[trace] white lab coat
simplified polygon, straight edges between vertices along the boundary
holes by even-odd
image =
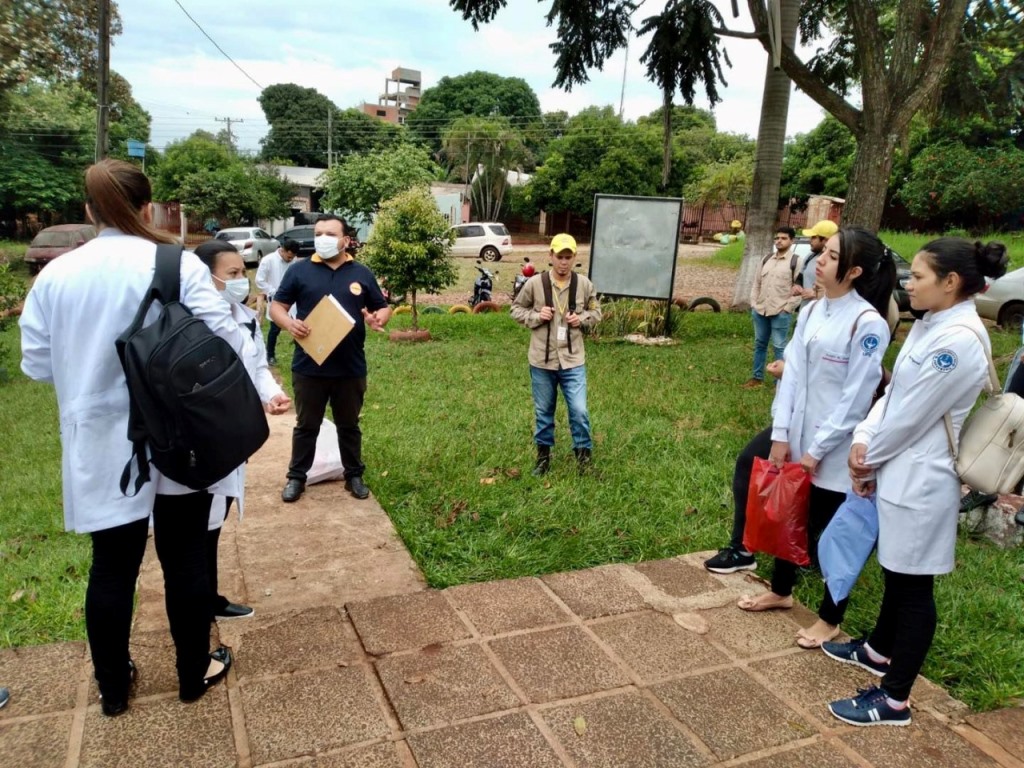
[[[851,484],[847,463],[854,428],[866,417],[882,374],[882,361],[890,336],[887,323],[872,306],[854,290],[840,298],[812,301],[799,314],[794,336],[784,352],[785,368],[773,405],[772,441],[790,442],[791,461],[798,461],[806,452],[819,461],[811,483],[834,492],[846,492]]]
[[[257,319],[257,313],[242,304],[229,304],[232,318],[236,321],[244,339],[243,348],[240,357],[264,404],[269,403],[272,398],[285,393],[270,372],[267,360],[266,347],[258,322],[252,331],[247,324]],[[223,486],[215,497],[211,507],[208,529],[214,530],[222,526],[226,517],[226,497],[235,497],[239,519],[243,516],[246,464],[243,463],[230,475],[222,481]]]
[[[261,260],[257,269],[255,280],[258,290],[267,295],[266,308],[266,318],[270,320],[270,308],[274,295],[278,289],[285,273],[294,261],[286,263],[278,250],[265,257]]]
[[[853,442],[867,445],[866,464],[877,468],[877,505],[879,513],[878,561],[884,567],[895,572],[916,575],[941,574],[953,571],[960,487],[942,416],[950,411],[957,440],[964,421],[989,377],[985,350],[969,327],[974,329],[989,347],[988,335],[970,299],[938,313],[928,313],[914,324],[897,358],[889,386],[863,423],[856,428]]]
[[[153,278],[156,246],[151,242],[107,228],[88,243],[54,261],[41,272],[28,295],[20,322],[22,337],[22,370],[29,378],[54,383],[59,408],[62,449],[63,506],[66,529],[84,533],[107,529],[148,517],[157,494],[180,495],[194,491],[162,476],[156,468],[151,466],[151,478],[133,498],[122,495],[119,485],[120,476],[133,451],[127,436],[129,400],[124,373],[115,351],[115,339],[130,325]],[[213,286],[208,269],[194,254],[184,251],[181,262],[180,300],[238,352],[243,348],[242,335],[227,306]],[[151,309],[147,321],[154,319],[160,310],[158,304]],[[219,483],[209,489],[217,493]]]

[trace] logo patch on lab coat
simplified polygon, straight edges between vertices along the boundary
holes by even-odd
[[[362,288],[361,284],[357,282],[350,283],[350,293],[357,296],[362,294]]]
[[[878,335],[873,334],[869,334],[862,339],[861,344],[862,349],[865,356],[869,356],[879,349],[880,339]]]
[[[955,369],[958,364],[958,357],[952,350],[944,349],[936,353],[932,359],[932,365],[938,372],[947,373]]]

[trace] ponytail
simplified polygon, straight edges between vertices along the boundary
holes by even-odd
[[[96,227],[106,226],[156,243],[171,244],[177,243],[178,239],[168,233],[159,230],[146,223],[142,216],[142,210],[152,199],[150,180],[135,166],[121,160],[105,159],[88,168],[85,175],[86,199]]]
[[[861,273],[853,282],[853,287],[859,295],[871,304],[884,319],[888,317],[891,297],[896,285],[897,275],[894,254],[874,233],[859,227],[844,227],[839,230],[840,250],[837,278],[841,281],[850,269],[856,266],[861,268]]]

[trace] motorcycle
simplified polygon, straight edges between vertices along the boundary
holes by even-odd
[[[522,268],[520,274],[515,276],[512,292],[512,300],[514,301],[519,292],[527,282],[529,278],[536,274],[536,270],[534,266],[530,261],[528,257],[526,257]]]
[[[474,307],[483,302],[492,302],[492,295],[494,279],[495,275],[489,270],[479,265],[483,263],[478,259],[476,268],[480,275],[476,279],[474,283],[473,295],[470,302],[470,306]]]

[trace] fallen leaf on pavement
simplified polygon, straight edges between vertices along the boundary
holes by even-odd
[[[582,737],[585,733],[587,729],[587,724],[585,718],[581,716],[575,718],[573,722],[574,729],[578,737]]]
[[[698,614],[689,612],[679,613],[673,615],[675,622],[682,627],[698,634],[705,634],[709,631],[710,626],[706,619]]]

